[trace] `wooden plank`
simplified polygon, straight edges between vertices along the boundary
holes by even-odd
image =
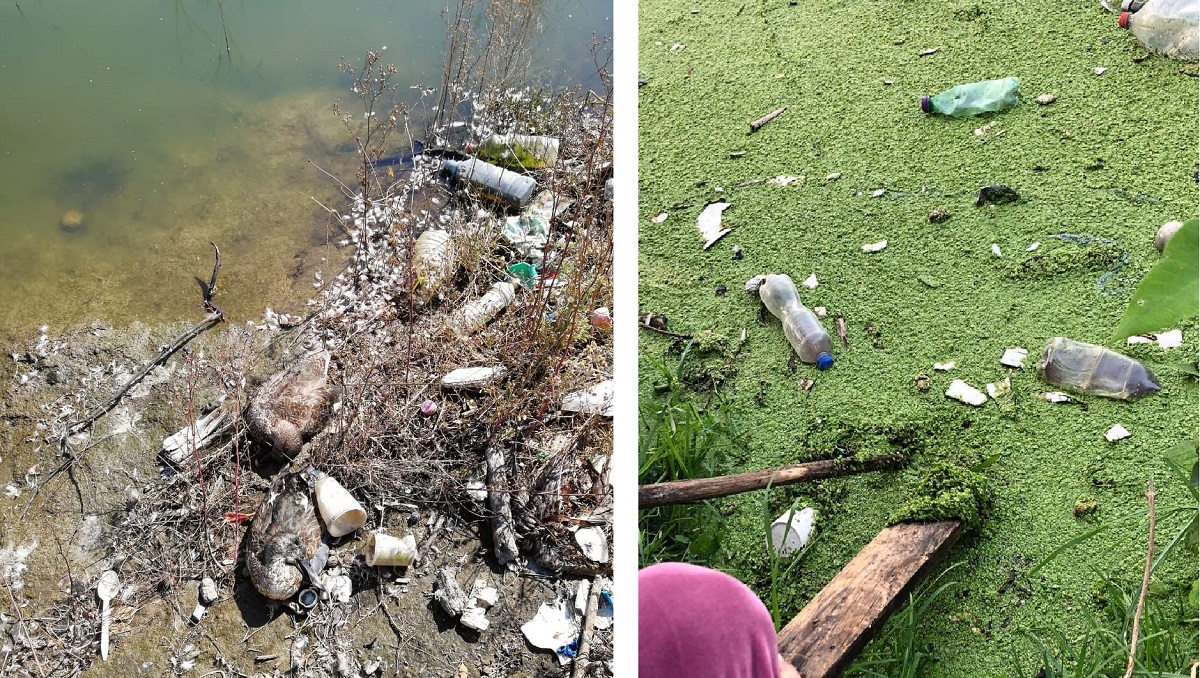
[[[850,561],[843,569],[778,635],[780,653],[806,678],[825,678],[839,676],[880,628],[893,611],[907,601],[907,595],[946,555],[959,538],[962,528],[961,521],[943,521],[932,523],[903,523],[885,529]]]
[[[774,487],[864,472],[887,469],[897,465],[904,459],[899,455],[888,455],[872,458],[861,464],[844,460],[823,460],[726,476],[675,481],[639,486],[639,509],[651,508],[664,505],[686,503],[721,497],[765,488],[769,484]]]

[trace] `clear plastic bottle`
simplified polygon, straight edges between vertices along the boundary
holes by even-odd
[[[516,209],[524,207],[531,199],[537,183],[532,177],[507,170],[478,159],[470,159],[465,161],[445,160],[442,169],[448,174],[455,185],[462,187],[471,187],[481,192],[484,196]]]
[[[478,158],[506,168],[527,170],[544,168],[555,164],[559,153],[560,140],[552,137],[511,134],[494,134],[481,144],[478,149]]]
[[[415,278],[413,293],[414,299],[419,307],[427,303],[453,271],[454,252],[450,235],[447,231],[436,229],[428,229],[417,238],[414,248],[413,267]]]
[[[486,294],[462,307],[454,313],[448,322],[449,329],[458,337],[464,338],[481,329],[502,310],[512,303],[515,299],[515,288],[513,284],[508,282],[496,282]]]
[[[1051,384],[1094,395],[1125,400],[1135,399],[1160,390],[1160,385],[1154,374],[1138,361],[1102,346],[1076,341],[1062,337],[1056,337],[1049,340],[1037,366],[1037,371],[1042,378]]]
[[[1200,58],[1200,0],[1152,0],[1140,8],[1122,12],[1119,17],[1119,26],[1130,30],[1146,48],[1171,58],[1195,62]]]
[[[832,345],[831,337],[821,324],[816,315],[801,303],[794,283],[788,275],[768,274],[758,290],[761,299],[770,312],[781,320],[786,337],[802,361],[816,365],[818,369],[825,370],[832,366],[834,360],[830,352]]]
[[[927,113],[936,113],[957,118],[968,117],[990,112],[1002,111],[1019,103],[1019,79],[1014,77],[959,85],[933,96],[922,97],[921,110]]]

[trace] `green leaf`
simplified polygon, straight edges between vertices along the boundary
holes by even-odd
[[[1200,579],[1198,579],[1192,586],[1189,593],[1189,604],[1191,609],[1195,609],[1200,606]]]
[[[1200,259],[1196,256],[1200,245],[1200,219],[1191,219],[1184,224],[1168,243],[1164,252],[1164,258],[1154,265],[1139,284],[1118,326],[1110,339],[1114,342],[1123,340],[1132,335],[1166,329],[1179,320],[1194,317],[1200,304]]]

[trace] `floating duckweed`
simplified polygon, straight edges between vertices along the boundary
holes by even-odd
[[[1017,280],[1034,280],[1045,279],[1073,271],[1089,270],[1096,271],[1109,269],[1122,257],[1122,250],[1114,243],[1092,241],[1085,245],[1079,245],[1066,243],[1057,247],[1037,250],[1011,265],[1005,273],[1006,277]]]
[[[894,512],[888,521],[890,525],[905,522],[930,522],[952,519],[962,520],[966,532],[973,531],[980,526],[983,514],[990,509],[992,502],[992,489],[984,475],[945,461],[939,461],[933,465],[917,484],[913,498]]]

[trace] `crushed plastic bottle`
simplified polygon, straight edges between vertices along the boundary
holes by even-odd
[[[1200,60],[1200,0],[1155,0],[1145,3],[1140,9],[1130,9],[1121,13],[1118,21],[1119,27],[1129,29],[1147,49],[1170,58],[1194,62]]]
[[[801,303],[794,283],[788,275],[768,274],[758,289],[760,298],[773,315],[779,318],[783,325],[785,336],[803,362],[816,365],[818,369],[825,370],[832,366],[834,360],[830,352],[832,344],[831,337],[814,314]]]
[[[933,96],[922,97],[921,110],[927,113],[937,113],[951,117],[960,118],[1001,111],[1019,104],[1019,79],[1014,77],[959,85]]]
[[[484,196],[516,209],[524,207],[531,200],[537,182],[531,177],[517,173],[477,159],[470,159],[465,161],[447,160],[443,161],[443,170],[457,186],[474,188]]]
[[[462,307],[454,313],[448,322],[449,329],[460,338],[464,338],[481,329],[502,310],[515,301],[515,289],[512,283],[506,282],[496,282],[486,294]]]
[[[443,283],[453,271],[454,254],[450,235],[447,231],[436,229],[428,229],[417,238],[414,248],[413,267],[415,278],[413,293],[414,300],[419,307],[427,304]]]
[[[552,137],[511,134],[494,134],[479,146],[477,155],[480,159],[506,168],[526,170],[539,169],[556,164],[559,152],[560,140]]]
[[[1037,367],[1038,374],[1050,384],[1094,395],[1125,400],[1135,399],[1160,390],[1161,386],[1154,374],[1138,361],[1107,348],[1056,336],[1048,341]]]

